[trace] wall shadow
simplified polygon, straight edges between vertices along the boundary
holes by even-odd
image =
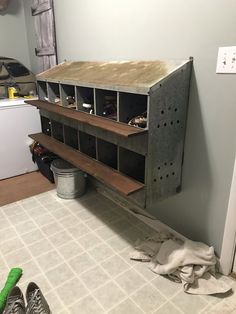
[[[196,76],[193,68],[192,73],[188,114],[186,134],[182,184],[182,191],[178,194],[167,199],[156,203],[149,211],[153,215],[161,221],[185,236],[197,241],[210,242],[210,237],[208,233],[208,225],[210,221],[209,213],[212,194],[212,172],[209,157],[206,133],[202,112],[201,103],[199,96]]]

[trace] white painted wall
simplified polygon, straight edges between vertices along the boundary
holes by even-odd
[[[25,14],[24,16],[23,0],[11,0],[9,6],[6,11],[0,12],[0,56],[12,57],[22,62],[25,66],[30,67],[28,43],[26,35]]]
[[[165,223],[187,236],[213,245],[220,254],[223,235],[234,162],[236,146],[235,139],[236,126],[235,122],[236,112],[236,75],[215,75],[217,51],[218,46],[236,45],[235,27],[236,13],[236,0],[128,0],[69,0],[65,1],[54,0],[59,61],[68,60],[115,60],[126,59],[149,60],[172,58],[176,59],[194,56],[194,70],[192,82],[186,142],[183,182],[183,191],[178,195],[156,205],[151,211]],[[34,51],[30,50],[31,62],[34,58]],[[29,34],[29,42],[33,38]],[[28,27],[32,27],[29,22]]]

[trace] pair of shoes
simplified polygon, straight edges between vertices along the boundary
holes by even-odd
[[[23,294],[19,287],[14,287],[9,293],[5,309],[3,313],[4,314],[51,314],[51,312],[49,306],[40,289],[35,283],[31,282],[28,286],[26,291],[26,295],[27,307],[26,307]]]

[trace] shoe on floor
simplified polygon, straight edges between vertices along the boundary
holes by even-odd
[[[25,314],[26,312],[25,304],[24,299],[22,292],[19,287],[16,286],[12,288],[8,296],[7,301],[3,314]]]
[[[35,283],[31,282],[32,283],[29,283],[26,291],[26,295],[27,305],[26,314],[51,314],[51,312],[49,306],[40,289]]]

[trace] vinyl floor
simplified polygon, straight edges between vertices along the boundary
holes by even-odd
[[[142,239],[157,232],[146,224],[111,201],[94,191],[91,191],[79,199],[73,200],[63,200],[58,198],[55,189],[38,195],[0,207],[0,287],[2,287],[10,268],[20,266],[24,272],[19,284],[24,294],[29,281],[34,281],[39,285],[50,305],[53,314],[99,314],[103,313],[116,314],[174,314],[183,313],[190,314],[205,313],[218,314],[236,313],[235,281],[229,277],[222,278],[231,284],[234,291],[224,296],[211,296],[189,295],[184,293],[181,285],[152,272],[146,263],[130,261],[129,254],[133,249],[137,239]]]

